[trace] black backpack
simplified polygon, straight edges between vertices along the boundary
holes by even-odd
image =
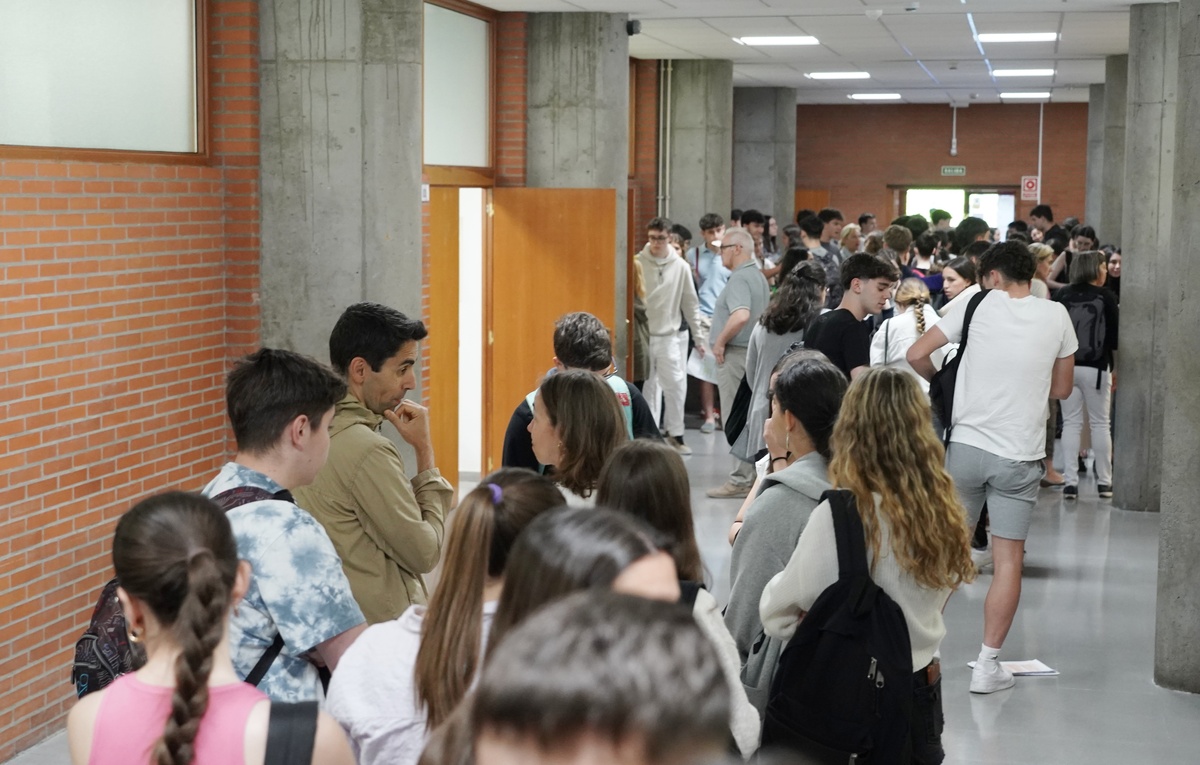
[[[118,579],[114,578],[104,586],[88,626],[77,643],[72,669],[72,680],[79,698],[105,687],[119,676],[139,669],[147,661],[144,649],[139,645],[129,641],[126,621],[117,595]],[[226,512],[236,507],[253,502],[271,499],[293,500],[286,490],[276,493],[257,487],[243,486],[224,492],[211,499]],[[246,682],[257,686],[283,647],[283,637],[279,634],[247,677]]]
[[[933,412],[937,415],[944,429],[944,443],[949,444],[952,424],[952,410],[958,369],[967,347],[970,323],[977,308],[989,291],[983,290],[971,298],[967,306],[963,322],[962,337],[955,355],[945,361],[941,369],[934,374],[930,381],[929,393]]]
[[[906,763],[911,759],[910,727],[913,693],[911,646],[906,619],[900,607],[870,579],[864,532],[852,493],[833,489],[821,497],[830,502],[838,550],[839,578],[816,599],[780,657],[766,710],[762,734],[762,747],[774,746],[799,752],[812,763]]]
[[[1101,294],[1090,292],[1082,292],[1066,291],[1066,294],[1060,293],[1060,299],[1069,314],[1078,342],[1078,348],[1075,354],[1075,363],[1087,366],[1103,363],[1107,361],[1106,343],[1107,331],[1104,299]]]

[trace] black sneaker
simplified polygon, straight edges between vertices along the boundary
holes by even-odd
[[[1113,495],[1113,489],[1112,485],[1102,485],[1098,485],[1098,493],[1101,498],[1111,498]]]
[[[1087,469],[1086,462],[1084,457],[1078,457],[1078,468],[1080,474],[1087,474]]]
[[[1068,486],[1064,487],[1063,492],[1064,499],[1073,500],[1077,499],[1078,495],[1078,486]]]

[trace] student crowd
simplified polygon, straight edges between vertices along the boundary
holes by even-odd
[[[381,764],[666,763],[738,762],[775,748],[838,761],[941,763],[940,661],[944,607],[956,588],[993,566],[970,692],[989,694],[1015,685],[998,658],[1019,604],[1024,543],[1040,487],[1056,485],[1076,497],[1085,409],[1100,496],[1112,496],[1110,411],[1117,340],[1119,253],[1104,253],[1086,225],[1067,233],[1041,205],[1028,226],[1013,224],[1002,243],[979,218],[948,228],[948,212],[900,219],[880,232],[868,213],[846,227],[838,210],[802,211],[788,227],[753,210],[699,220],[703,243],[691,248],[689,231],[657,217],[637,258],[636,357],[631,383],[616,374],[610,331],[589,313],[567,314],[553,327],[554,369],[516,406],[504,438],[503,468],[483,478],[450,513],[454,489],[437,470],[427,409],[409,400],[425,326],[390,307],[366,302],[347,307],[329,334],[329,367],[292,352],[264,348],[237,362],[227,378],[226,401],[237,453],[199,493],[171,492],[144,498],[119,519],[112,544],[117,593],[127,635],[109,635],[131,669],[100,688],[82,683],[68,725],[72,760],[80,765],[292,762]],[[705,433],[721,425],[732,456],[729,477],[709,497],[744,499],[729,532],[732,554],[729,603],[723,610],[708,591],[693,520],[683,434],[688,374],[698,377]],[[385,419],[417,455],[414,478],[381,427]],[[1061,402],[1065,475],[1052,469],[1056,402]],[[441,561],[441,576],[431,593],[423,580]],[[849,637],[833,642],[824,626],[835,622]]]

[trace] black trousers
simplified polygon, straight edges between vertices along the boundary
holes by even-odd
[[[940,672],[932,684],[929,683],[928,668],[923,668],[912,676],[914,690],[910,737],[912,750],[912,762],[916,765],[939,765],[945,760],[945,753],[941,743],[941,736],[944,725]]]

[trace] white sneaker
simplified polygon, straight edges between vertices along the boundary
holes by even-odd
[[[972,560],[976,567],[977,571],[981,572],[984,568],[992,566],[993,562],[993,555],[989,547],[982,549],[972,548],[971,553]]]
[[[1015,679],[1012,673],[1007,670],[996,660],[977,660],[973,670],[969,689],[971,693],[980,694],[988,694],[1013,687],[1015,683]]]

